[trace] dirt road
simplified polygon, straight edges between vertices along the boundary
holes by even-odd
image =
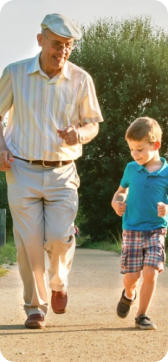
[[[9,273],[4,277],[0,278],[0,350],[5,359],[12,362],[90,362],[100,361],[105,362],[117,361],[138,362],[158,362],[165,356],[168,349],[168,268],[160,276],[157,289],[149,314],[159,327],[156,331],[142,331],[134,329],[134,319],[138,301],[133,306],[129,315],[124,321],[116,316],[116,305],[122,291],[122,277],[119,272],[120,257],[114,253],[96,250],[77,249],[69,282],[69,301],[66,315],[55,315],[50,308],[47,319],[47,326],[45,330],[29,330],[24,328],[25,315],[22,306],[22,286],[16,265],[10,269]]]

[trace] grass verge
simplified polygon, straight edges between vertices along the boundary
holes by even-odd
[[[3,275],[7,274],[8,270],[3,268],[3,267],[0,266],[0,277],[5,276]]]
[[[95,242],[92,241],[89,235],[85,237],[81,236],[80,235],[77,239],[77,246],[81,247],[82,248],[97,249],[116,252],[120,254],[121,252],[121,235],[117,235],[119,236],[117,237],[113,235],[111,239],[112,240],[110,240]]]
[[[13,265],[16,261],[16,248],[14,243],[13,236],[12,235],[8,235],[7,239],[7,243],[3,246],[0,246],[0,277],[4,276],[8,271],[8,270],[5,266],[5,264],[9,265]]]
[[[85,237],[81,236],[80,235],[77,239],[77,246],[82,248],[97,249],[102,250],[111,251],[115,252],[119,254],[121,253],[121,236],[119,233],[118,237],[114,236],[112,236],[111,240],[104,241],[100,242],[92,242],[91,239],[89,235]],[[10,236],[7,241],[5,245],[0,247],[0,277],[5,275],[8,271],[3,265],[6,264],[11,265],[15,263],[16,261],[16,248],[12,236]],[[167,246],[166,255],[166,263],[168,266],[168,248]]]
[[[9,243],[5,244],[6,245],[0,247],[0,266],[4,264],[8,264],[11,265],[15,263],[16,261],[16,249],[14,243]]]
[[[113,251],[119,253],[117,254],[121,254],[121,243],[122,239],[121,238],[121,234],[118,234],[118,238],[114,235],[113,234],[111,240],[96,242],[92,242],[90,237],[89,235],[85,237],[81,236],[80,235],[77,239],[77,246],[82,247],[80,248],[96,249],[109,251]],[[166,246],[167,244],[166,251],[166,264],[168,267],[168,243],[166,240]]]

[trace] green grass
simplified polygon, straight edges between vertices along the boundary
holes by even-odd
[[[109,251],[113,251],[119,253],[121,252],[121,244],[120,242],[114,243],[113,244],[109,241],[103,241],[101,242],[88,242],[81,245],[77,244],[82,248],[97,249]]]
[[[7,235],[7,242],[4,246],[0,246],[0,277],[4,276],[8,271],[9,270],[4,267],[4,264],[13,265],[16,261],[16,249],[13,238],[13,236],[11,233]]]
[[[114,237],[116,236],[112,235],[111,239],[105,241],[93,242],[90,237],[89,235],[85,237],[81,236],[80,235],[77,239],[77,245],[82,248],[97,249],[116,252],[120,254],[121,252],[121,236],[119,233],[118,237]]]
[[[15,263],[16,261],[16,249],[14,243],[6,243],[5,245],[0,247],[0,265],[7,264],[11,265]]]
[[[3,268],[0,266],[0,277],[5,276],[3,275],[7,274],[8,270]]]
[[[120,245],[118,244],[113,244],[108,241],[104,241],[100,242],[95,242],[85,243],[79,247],[83,248],[96,249],[97,249],[109,251],[113,251],[120,252]]]
[[[118,233],[118,237],[117,237],[114,235],[112,235],[111,240],[99,242],[92,242],[89,236],[89,235],[86,237],[78,237],[77,240],[77,245],[82,248],[95,249],[118,252],[116,253],[121,254],[121,234]],[[168,266],[168,241],[166,241],[166,246],[167,244],[166,251],[166,263]]]

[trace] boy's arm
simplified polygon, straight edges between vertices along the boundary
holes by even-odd
[[[112,207],[115,211],[117,215],[122,216],[124,213],[126,209],[126,199],[128,192],[128,188],[124,188],[121,186],[120,185],[118,189],[115,193],[112,199],[111,204]]]

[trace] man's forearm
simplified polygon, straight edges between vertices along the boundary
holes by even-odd
[[[0,115],[0,152],[6,150],[7,150],[7,148],[4,137],[3,132],[3,127],[2,118]]]
[[[99,131],[99,125],[96,121],[95,123],[87,123],[83,126],[78,128],[78,130],[79,142],[83,144],[89,143],[90,141],[96,137]]]
[[[99,129],[99,125],[96,121],[95,123],[86,123],[82,126],[80,127],[70,126],[64,129],[57,129],[57,132],[60,137],[65,141],[67,145],[74,145],[78,143],[83,144],[89,143],[93,138],[95,138],[98,133]]]

